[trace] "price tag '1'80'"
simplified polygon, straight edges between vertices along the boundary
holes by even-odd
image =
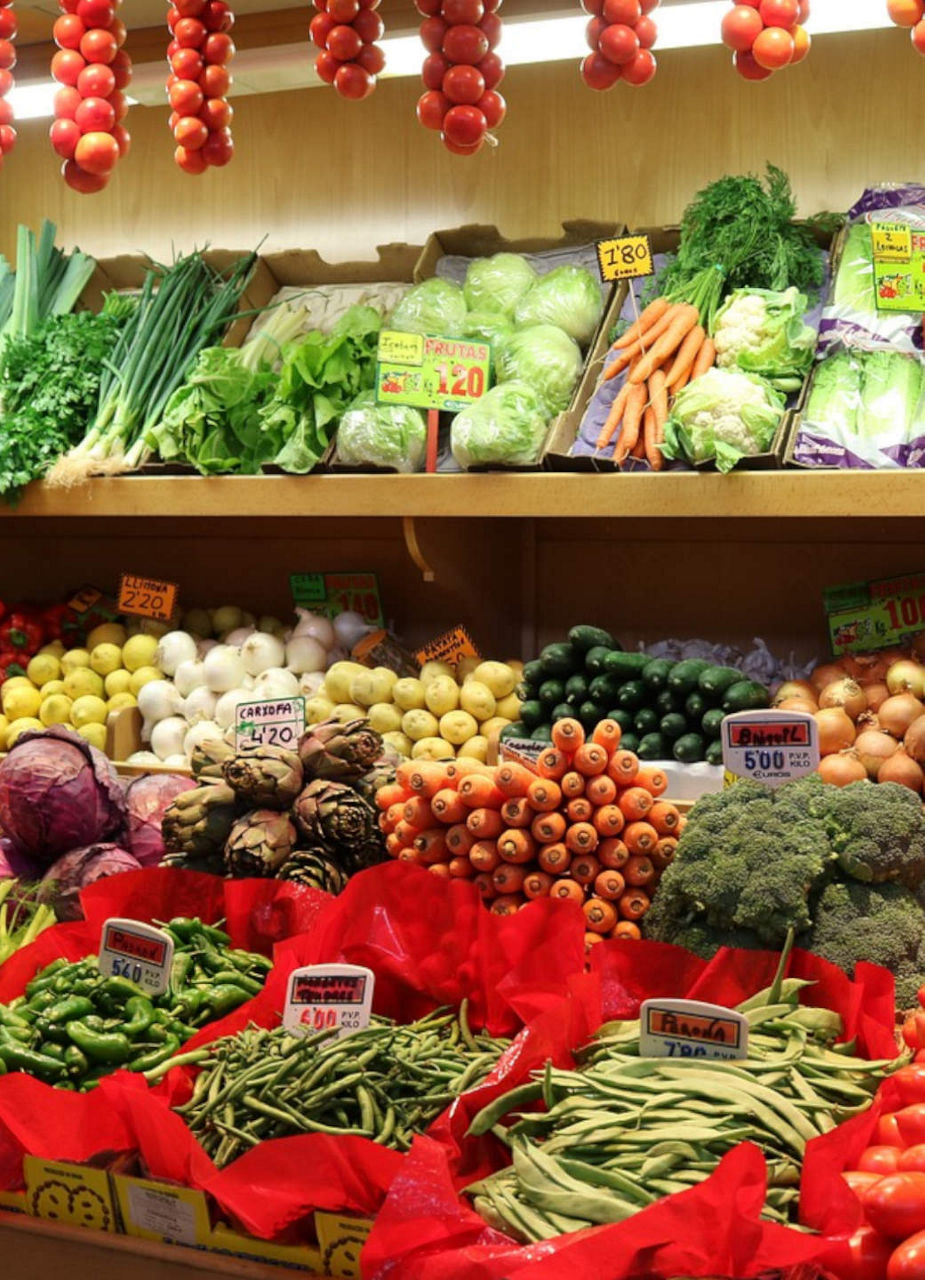
[[[175,944],[168,933],[149,924],[126,918],[109,918],[103,925],[99,957],[99,968],[104,975],[124,977],[137,984],[149,995],[160,995],[168,989]]]
[[[745,1058],[748,1050],[748,1023],[746,1018],[736,1010],[710,1003],[683,999],[655,998],[643,1002],[640,1009],[640,1057],[706,1058],[735,1060]]]
[[[282,1023],[289,1031],[305,1035],[324,1030],[336,1031],[338,1037],[366,1027],[370,1021],[375,976],[369,968],[357,965],[332,963],[300,967],[290,974]]]

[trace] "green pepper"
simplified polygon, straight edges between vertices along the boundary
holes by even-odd
[[[67,1033],[67,1024],[59,1024],[47,1025],[38,1019],[34,1028],[34,1034],[42,1039],[65,1045],[70,1043]],[[29,1040],[33,1038],[30,1034]]]
[[[66,1051],[63,1045],[47,1040],[39,1044],[38,1051],[39,1052],[60,1062],[65,1063],[65,1055]]]
[[[218,1017],[230,1012],[240,1006],[247,998],[247,994],[241,986],[228,984],[221,984],[208,989],[205,994],[206,1002],[212,1014]]]
[[[31,1027],[18,1028],[10,1026],[0,1026],[0,1043],[11,1045],[24,1044],[31,1045],[37,1037],[37,1032]]]
[[[94,1005],[86,996],[70,996],[54,1003],[42,1011],[42,1020],[50,1024],[69,1022],[74,1019],[78,1019],[94,1012]]]
[[[130,1039],[135,1039],[150,1028],[154,1022],[155,1012],[153,1004],[146,996],[134,996],[125,1003],[125,1012],[129,1020],[122,1025],[122,1033]]]
[[[184,986],[193,961],[192,955],[186,951],[176,951],[172,962],[169,987],[173,993],[179,994]]]
[[[177,1036],[169,1036],[166,1043],[137,1056],[127,1065],[129,1070],[133,1072],[147,1072],[171,1057],[179,1050],[180,1042]]]
[[[52,990],[49,987],[30,998],[28,1008],[31,1013],[36,1014],[43,1012],[57,1003],[59,996]]]
[[[131,1043],[125,1034],[115,1031],[108,1032],[96,1031],[79,1020],[68,1024],[68,1034],[73,1043],[93,1062],[117,1065],[127,1061],[132,1051]]]
[[[65,1050],[64,1061],[69,1073],[76,1077],[84,1075],[89,1069],[89,1062],[85,1054],[74,1044],[69,1044]]]
[[[110,997],[123,1001],[140,996],[144,996],[144,992],[137,984],[121,976],[111,976],[106,978],[100,989],[101,996]]]
[[[7,1071],[23,1071],[47,1083],[55,1082],[65,1071],[64,1063],[54,1058],[23,1046],[4,1043],[0,1040],[0,1059]]]
[[[25,991],[27,998],[45,988],[68,962],[62,957],[52,962],[42,970],[26,985]]]
[[[238,970],[223,970],[213,975],[212,982],[216,985],[228,984],[240,986],[249,995],[257,995],[263,988],[263,983]]]
[[[193,945],[198,939],[197,935],[207,941],[221,945],[226,947],[230,942],[230,937],[220,929],[206,924],[200,918],[191,918],[177,917],[163,927],[174,937],[175,941],[185,946]]]

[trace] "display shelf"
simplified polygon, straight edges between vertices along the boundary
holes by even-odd
[[[113,517],[237,519],[243,517],[506,517],[747,519],[764,521],[814,518],[917,517],[925,513],[925,472],[783,472],[722,475],[695,473],[604,475],[552,473],[493,473],[458,475],[336,475],[297,477],[104,477],[69,490],[32,485],[17,505],[2,508],[3,517]]]
[[[186,1247],[158,1243],[39,1220],[25,1215],[0,1211],[0,1252],[5,1280],[31,1280],[40,1275],[66,1270],[70,1280],[122,1280],[129,1272],[134,1280],[185,1280],[189,1277],[224,1275],[247,1280],[277,1280],[286,1276],[297,1276],[304,1280],[318,1280],[314,1273]]]

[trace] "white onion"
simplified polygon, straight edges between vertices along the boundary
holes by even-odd
[[[270,669],[281,667],[285,660],[285,647],[281,640],[274,635],[266,632],[255,631],[244,643],[241,650],[246,672],[255,677]]]
[[[161,679],[150,681],[141,687],[137,696],[137,706],[143,717],[142,741],[151,741],[152,730],[156,724],[179,714],[182,708],[182,698],[175,686],[168,680]]]
[[[221,728],[212,720],[202,720],[187,731],[182,742],[182,749],[189,758],[195,747],[205,742],[219,740],[222,734]]]
[[[309,636],[315,639],[326,649],[331,648],[335,642],[335,631],[331,622],[326,618],[304,609],[297,609],[298,621],[293,631],[293,636]]]
[[[160,758],[151,751],[140,750],[133,753],[127,757],[126,764],[140,765],[161,764]]]
[[[252,700],[252,691],[242,688],[236,688],[225,693],[218,699],[214,709],[213,718],[222,730],[233,727],[237,705]]]
[[[301,675],[299,681],[299,693],[309,698],[315,696],[321,688],[324,682],[324,673],[320,671],[315,672],[306,672]]]
[[[155,724],[151,733],[151,747],[162,762],[171,755],[180,754],[184,749],[184,738],[189,730],[185,720],[180,716],[171,716]]]
[[[286,664],[290,670],[299,675],[309,672],[324,671],[328,663],[328,656],[325,647],[314,637],[307,635],[294,635],[286,647]]]
[[[181,752],[166,758],[162,763],[170,768],[181,769],[187,769],[189,765],[189,760],[185,753]]]
[[[349,650],[371,629],[361,615],[354,611],[345,611],[334,619],[333,627],[338,641]]]
[[[236,647],[241,647],[244,643],[254,632],[253,626],[241,626],[221,636],[222,643],[232,645]]]
[[[213,692],[222,693],[240,687],[242,679],[246,673],[242,657],[239,650],[232,645],[221,644],[210,650],[203,661],[206,684]]]
[[[213,718],[219,696],[203,685],[194,689],[185,700],[181,711],[188,723],[192,725],[200,720]]]
[[[277,667],[268,669],[257,676],[254,685],[254,695],[263,699],[296,697],[299,693],[299,679],[293,672],[282,668]]]
[[[182,697],[186,698],[196,689],[205,685],[205,677],[202,661],[197,658],[181,662],[174,674],[174,683]]]
[[[251,690],[255,687],[255,677],[254,677],[246,673],[242,680],[240,686],[242,689]]]
[[[194,660],[197,656],[196,640],[188,632],[176,630],[169,632],[161,637],[156,650],[155,665],[168,676],[173,676],[182,663]]]

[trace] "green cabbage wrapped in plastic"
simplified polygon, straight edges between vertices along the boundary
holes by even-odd
[[[784,397],[761,378],[740,371],[714,368],[683,388],[676,397],[666,427],[662,452],[668,458],[682,458],[693,464],[713,462],[721,473],[731,471],[742,458],[768,452],[784,412]]]
[[[470,310],[474,311],[499,313],[510,317],[523,296],[529,292],[537,280],[536,272],[524,257],[517,254],[504,252],[469,263],[464,286],[465,301]]]
[[[493,313],[482,311],[472,311],[467,315],[463,337],[491,344],[495,357],[498,348],[514,334],[514,328],[510,319],[500,313]]]
[[[427,430],[425,417],[418,409],[404,405],[376,404],[374,392],[365,392],[356,398],[342,419],[337,434],[337,459],[346,465],[390,468],[403,473],[413,473],[422,469],[426,452]]]
[[[431,278],[411,288],[394,309],[389,325],[392,330],[444,337],[463,337],[467,309],[462,287],[437,278]]]
[[[526,382],[516,380],[495,386],[468,408],[456,415],[451,425],[451,450],[458,464],[465,469],[478,465],[521,466],[534,464],[538,460],[545,436],[547,419],[544,407],[536,393]]]
[[[603,302],[600,282],[585,268],[573,265],[565,265],[554,269],[540,278],[531,290],[522,298],[515,311],[515,321],[518,327],[550,323],[560,328],[582,346],[589,344],[595,332],[603,310]]]
[[[518,330],[497,349],[495,357],[496,381],[502,383],[515,379],[528,383],[538,394],[545,408],[547,419],[567,408],[581,372],[583,362],[578,344],[560,328],[552,324],[538,324]]]

